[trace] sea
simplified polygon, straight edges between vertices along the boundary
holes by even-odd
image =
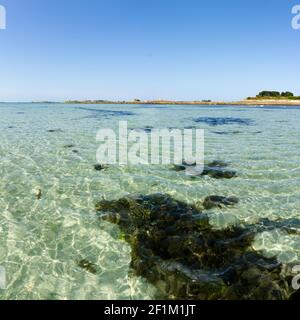
[[[169,194],[172,198],[194,205],[200,205],[207,196],[215,195],[239,198],[239,204],[229,207],[215,208],[205,211],[213,228],[220,229],[238,225],[273,225],[257,233],[252,244],[254,250],[267,257],[275,257],[284,265],[300,264],[300,107],[163,105],[98,105],[50,103],[0,103],[0,265],[5,271],[6,282],[5,289],[0,289],[0,299],[96,299],[153,299],[156,295],[156,288],[145,279],[136,275],[130,266],[131,248],[124,240],[118,227],[102,220],[94,205],[102,199],[115,200],[130,195]],[[97,162],[96,155],[100,145],[96,138],[98,130],[108,128],[116,131],[120,121],[126,121],[130,130],[141,130],[149,134],[151,128],[204,129],[205,144],[204,153],[205,163],[220,161],[227,163],[230,170],[236,171],[237,176],[231,179],[215,179],[208,175],[193,177],[172,169],[172,164],[110,165],[101,170],[94,169]]]

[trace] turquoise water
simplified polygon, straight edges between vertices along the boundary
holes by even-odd
[[[0,299],[149,299],[155,297],[156,289],[145,280],[137,277],[130,270],[130,247],[122,239],[117,227],[101,221],[95,211],[95,203],[103,198],[116,199],[128,194],[168,193],[174,198],[195,204],[200,203],[208,195],[237,196],[241,202],[234,208],[209,210],[210,223],[218,229],[234,224],[255,224],[266,218],[278,223],[277,228],[257,234],[252,247],[267,256],[276,256],[283,264],[300,263],[300,151],[300,107],[239,107],[107,105],[19,104],[0,104],[0,174],[0,265],[6,268],[8,289],[0,291]],[[168,127],[184,128],[193,126],[205,129],[205,161],[220,160],[229,162],[231,168],[238,172],[238,178],[226,180],[213,179],[208,176],[192,179],[180,172],[171,171],[169,166],[112,166],[104,171],[95,171],[97,144],[96,133],[100,128],[116,128],[119,120],[127,120],[130,128],[144,128],[148,126],[161,128]],[[90,261],[98,271],[94,274],[79,267],[77,262],[83,259]],[[294,229],[292,234],[279,225],[283,223]],[[221,121],[228,117],[248,121]],[[42,198],[38,200],[35,193],[42,189]],[[195,122],[200,117],[204,122]]]

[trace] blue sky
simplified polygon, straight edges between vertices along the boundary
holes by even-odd
[[[5,5],[7,12],[7,30],[0,30],[0,101],[62,100],[71,99],[180,99],[184,100],[205,99],[232,100],[254,95],[261,90],[290,90],[300,95],[300,58],[300,32],[292,29],[291,24],[293,4],[300,4],[300,0],[225,0],[41,0],[0,0],[0,5]]]

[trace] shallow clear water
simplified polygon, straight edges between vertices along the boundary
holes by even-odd
[[[237,196],[241,201],[235,208],[209,211],[210,221],[217,229],[233,224],[246,224],[259,223],[262,218],[287,223],[300,231],[300,107],[236,107],[176,106],[155,106],[32,104],[0,104],[0,264],[7,269],[7,289],[0,291],[0,299],[145,299],[155,297],[155,289],[143,279],[135,277],[130,270],[130,247],[122,240],[117,227],[100,221],[95,211],[95,204],[100,198],[116,199],[128,194],[148,194],[160,192],[167,193],[179,200],[195,203],[200,202],[208,195]],[[222,160],[230,163],[230,167],[238,172],[238,178],[227,180],[216,180],[207,176],[193,179],[179,172],[172,171],[168,166],[111,167],[104,171],[94,171],[97,147],[96,134],[100,128],[115,128],[120,120],[127,120],[130,128],[159,127],[196,127],[205,129],[205,161]],[[290,234],[279,227],[257,235],[252,247],[268,256],[275,256],[283,263],[300,263],[300,233]],[[97,273],[92,274],[78,267],[78,260],[87,259],[96,265]],[[213,121],[224,118],[247,119],[247,121]],[[42,189],[42,198],[38,201],[35,194],[38,189]],[[199,122],[195,122],[199,118],[209,118]],[[71,143],[74,147],[66,148]]]

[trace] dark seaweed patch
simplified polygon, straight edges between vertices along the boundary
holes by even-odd
[[[213,178],[218,179],[231,179],[237,177],[237,172],[233,170],[225,169],[228,165],[228,163],[222,161],[216,160],[204,166],[204,171],[197,176],[205,176],[207,175]],[[171,169],[178,172],[182,171],[185,171],[196,166],[196,164],[188,165],[184,160],[182,165],[174,165]],[[194,178],[198,175],[195,175],[191,178]]]
[[[83,260],[78,261],[78,263],[77,263],[80,268],[85,270],[93,274],[96,274],[97,272],[97,270],[96,265],[89,261],[85,259],[81,259]]]
[[[214,134],[221,135],[231,135],[240,134],[243,132],[239,131],[213,131]],[[253,132],[248,132],[248,134],[260,134],[263,132],[261,131],[257,131]]]
[[[207,166],[212,168],[215,167],[224,168],[229,166],[229,163],[225,162],[221,160],[215,160],[213,161],[208,164],[207,165]]]
[[[290,218],[292,219],[288,219],[281,221],[272,221],[268,219],[262,219],[258,222],[261,227],[261,231],[270,231],[275,229],[279,229],[289,234],[300,234],[300,220],[295,218]]]
[[[228,135],[239,134],[242,132],[238,131],[226,131],[228,132],[222,131],[215,131],[212,133],[220,135]]]
[[[218,118],[218,117],[201,117],[193,120],[198,123],[203,123],[212,126],[231,125],[236,125],[234,124],[241,125],[249,125],[253,124],[253,120],[249,119],[236,118],[230,117]]]
[[[97,171],[101,171],[107,169],[107,166],[105,165],[100,164],[96,164],[95,166],[94,164],[94,169]]]
[[[206,166],[204,169],[202,174],[200,174],[204,176],[207,175],[213,178],[218,179],[229,179],[236,178],[237,176],[237,172],[233,170],[228,170],[223,168],[217,167],[212,167]]]
[[[147,127],[143,128],[144,132],[148,133],[152,133],[151,132],[153,128],[154,127],[149,126],[145,126]]]
[[[69,145],[65,145],[64,148],[73,148],[76,146],[72,144],[67,144]]]
[[[147,133],[151,133],[154,128],[155,127],[150,126],[146,126],[143,128],[133,128],[130,130],[134,131],[132,130],[145,132]]]
[[[110,117],[113,116],[130,116],[135,115],[134,113],[127,111],[117,111],[113,110],[97,109],[87,108],[81,107],[77,109],[91,112],[91,113],[95,114],[95,116],[99,115],[100,116]]]
[[[204,208],[208,210],[216,207],[217,208],[222,208],[225,206],[232,206],[239,203],[239,199],[235,197],[231,197],[215,196],[216,195],[212,196],[206,197],[203,203]]]
[[[164,298],[179,299],[197,299],[201,300],[214,299],[238,300],[245,299],[275,299],[288,299],[290,293],[288,284],[282,274],[281,265],[274,259],[268,259],[260,255],[250,247],[256,232],[256,228],[248,227],[234,227],[223,230],[214,230],[209,224],[207,216],[191,205],[176,200],[167,195],[159,194],[146,196],[127,197],[113,201],[101,200],[96,206],[96,210],[101,213],[101,218],[119,225],[124,235],[124,239],[132,246],[131,265],[137,275],[145,277],[150,282],[156,285]]]
[[[178,172],[183,171],[185,171],[186,170],[186,166],[184,165],[174,165],[172,169],[173,170]]]

